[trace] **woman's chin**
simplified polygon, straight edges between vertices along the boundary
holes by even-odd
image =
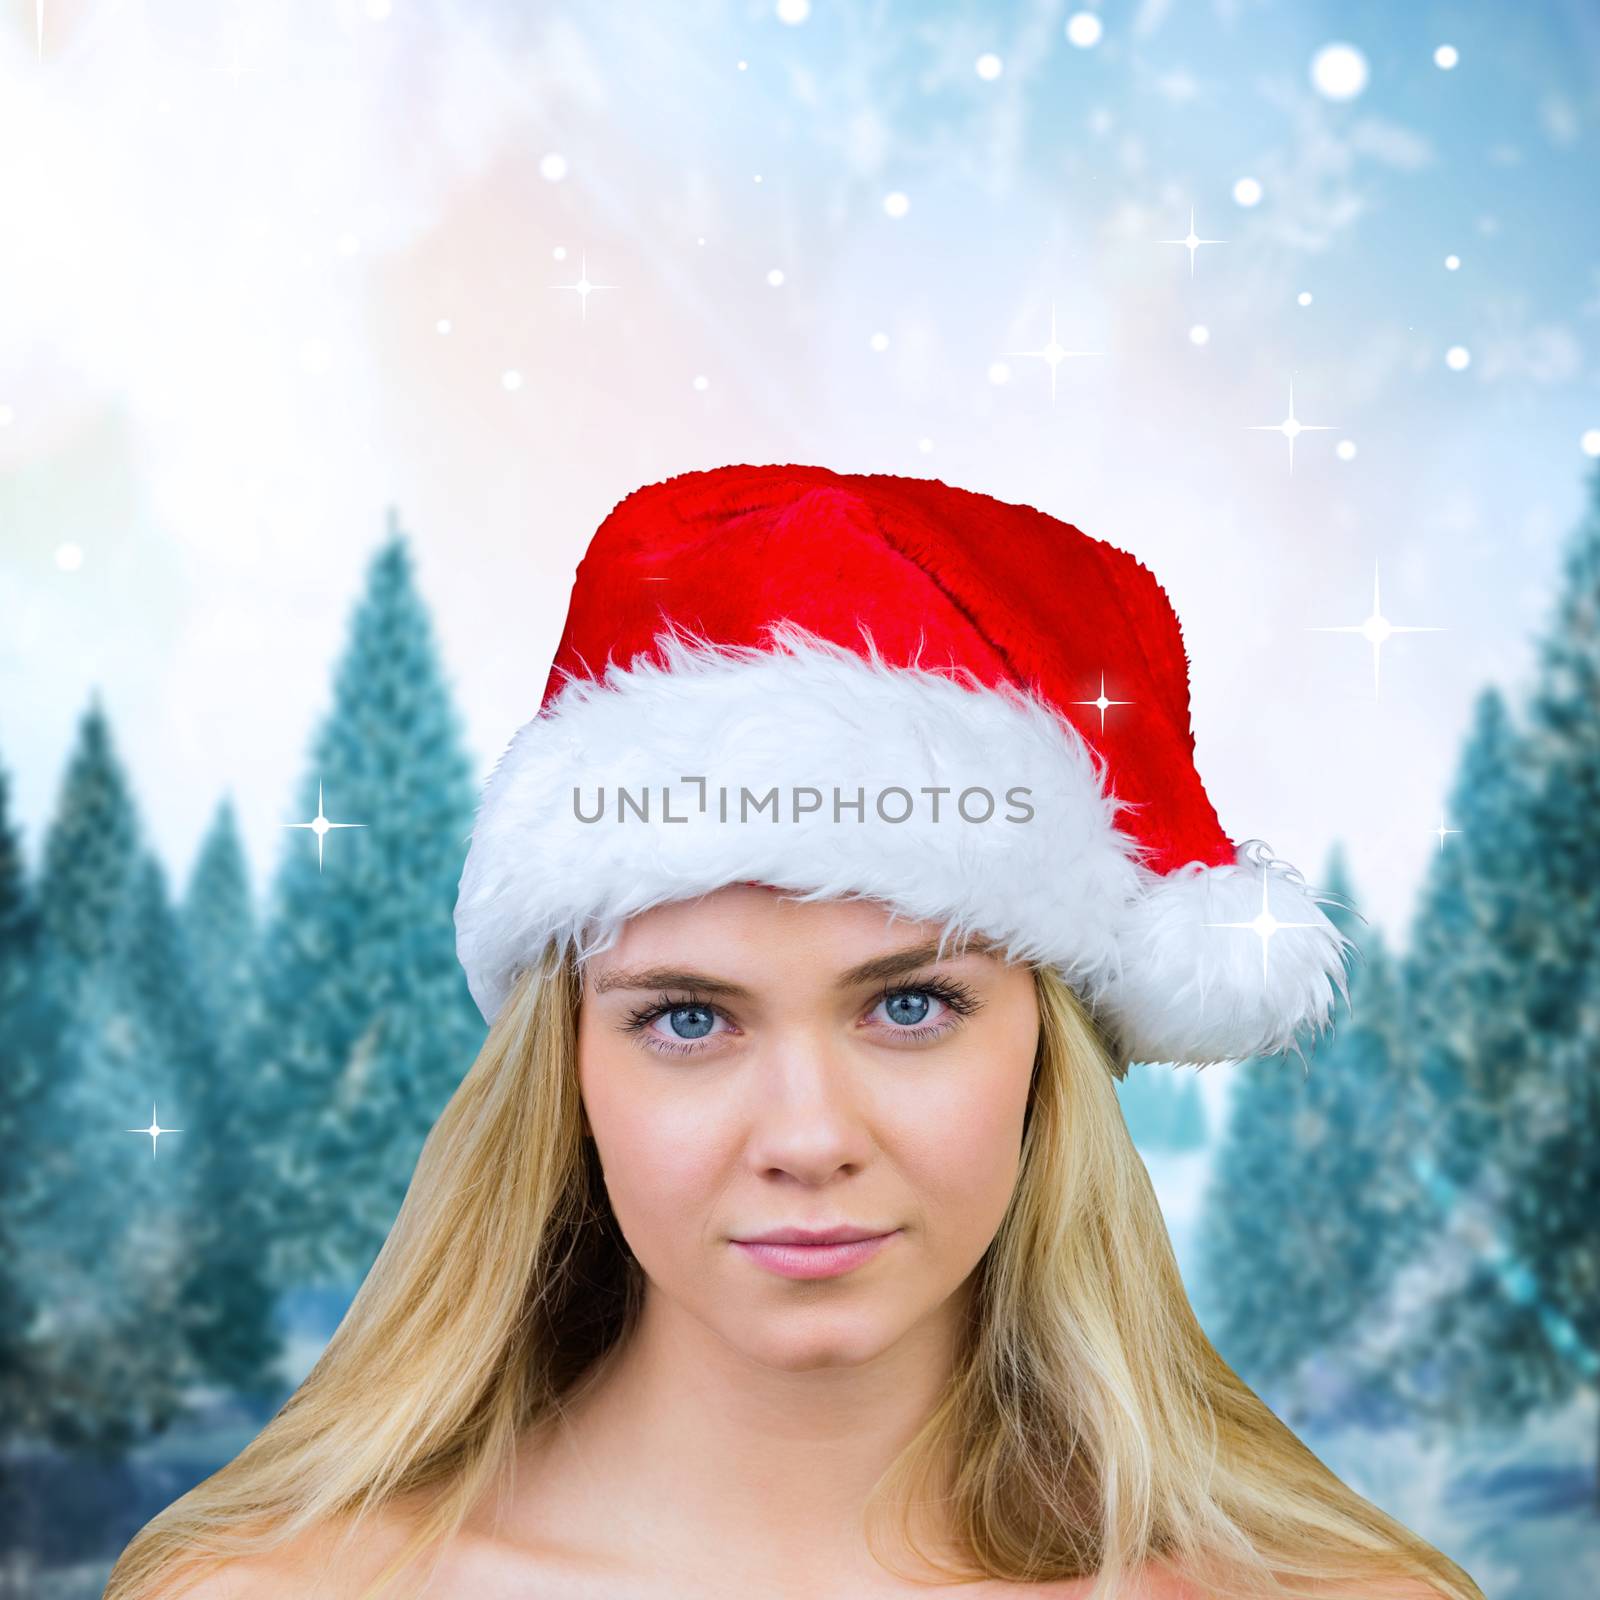
[[[897,1330],[888,1327],[883,1319],[859,1308],[848,1311],[792,1307],[753,1313],[737,1329],[725,1331],[724,1336],[754,1362],[770,1369],[795,1373],[863,1365],[877,1358],[896,1341]]]

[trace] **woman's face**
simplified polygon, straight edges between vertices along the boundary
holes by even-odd
[[[862,1363],[888,1348],[960,1290],[990,1244],[1013,1193],[1040,1025],[1031,969],[981,952],[981,939],[941,962],[929,958],[940,926],[897,919],[872,901],[793,902],[772,889],[738,884],[698,900],[659,906],[632,919],[612,948],[588,962],[579,1021],[579,1076],[585,1111],[621,1230],[656,1293],[761,1363],[789,1370]],[[737,1243],[778,1229],[842,1226],[893,1236],[866,1251],[751,1251]]]

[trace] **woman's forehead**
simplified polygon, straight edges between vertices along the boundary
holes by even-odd
[[[880,902],[861,899],[795,900],[794,891],[771,885],[736,884],[695,899],[666,903],[634,916],[622,927],[615,943],[585,963],[585,978],[596,993],[618,988],[640,975],[695,972],[746,988],[802,975],[836,981],[842,986],[888,976],[939,960],[958,960],[968,955],[1003,959],[999,943],[977,932],[959,933],[936,921],[919,921],[894,912]]]

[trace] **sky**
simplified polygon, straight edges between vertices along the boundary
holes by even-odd
[[[577,562],[599,521],[637,486],[728,462],[791,462],[924,476],[1037,507],[1138,556],[1164,583],[1186,631],[1198,769],[1229,836],[1262,839],[1314,882],[1342,842],[1360,910],[1401,948],[1477,693],[1491,681],[1519,700],[1600,443],[1600,207],[1593,203],[1600,87],[1600,8],[1590,4],[1131,4],[528,3],[11,0],[0,29],[0,749],[27,858],[36,866],[81,716],[98,690],[155,850],[181,886],[224,794],[237,805],[258,892],[308,833],[285,830],[366,570],[393,512],[406,532],[480,783],[539,701]],[[1385,644],[1379,696],[1365,637],[1312,630],[1366,620],[1378,571],[1388,621],[1436,630]]]

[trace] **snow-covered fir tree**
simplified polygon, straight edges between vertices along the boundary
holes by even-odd
[[[1522,729],[1516,726],[1498,689],[1481,693],[1450,804],[1455,828],[1425,885],[1408,959],[1407,1002],[1430,1114],[1417,1162],[1431,1203],[1435,1234],[1396,1283],[1407,1339],[1394,1358],[1421,1374],[1423,1401],[1440,1417],[1510,1426],[1533,1411],[1600,1390],[1600,1001],[1600,902],[1595,889],[1600,860],[1600,681],[1600,476],[1596,472],[1589,515],[1570,546],[1553,623],[1541,643],[1539,677]]]
[[[44,1170],[34,1158],[40,1129],[51,1125],[49,1106],[59,1087],[63,1064],[60,1043],[64,1017],[57,1001],[58,975],[47,966],[37,910],[26,879],[18,835],[10,821],[10,773],[0,767],[0,1018],[0,1140],[12,1157],[0,1165],[0,1498],[7,1493],[5,1447],[43,1428],[38,1405],[42,1387],[34,1324],[53,1291],[40,1252],[26,1249],[26,1237],[37,1230],[47,1196]]]
[[[1532,1069],[1520,1078],[1504,1158],[1503,1242],[1511,1268],[1509,1288],[1537,1318],[1546,1340],[1520,1385],[1549,1405],[1578,1393],[1600,1403],[1600,470],[1591,474],[1588,509],[1567,548],[1553,617],[1541,640],[1538,672],[1526,719],[1531,791],[1526,919],[1533,932]],[[1595,1503],[1600,1506],[1600,1446],[1597,1441]]]
[[[263,1011],[250,1053],[273,1105],[267,1122],[280,1243],[275,1265],[281,1283],[351,1287],[366,1273],[397,1213],[423,1140],[481,1046],[485,1030],[455,956],[453,911],[476,802],[472,771],[440,666],[427,612],[415,589],[409,548],[391,513],[389,538],[373,562],[336,677],[332,710],[319,731],[292,815],[298,821],[316,817],[320,793],[329,820],[359,825],[325,834],[320,871],[316,836],[302,829],[287,833],[262,949]]]
[[[174,1146],[182,1134],[165,1135],[163,1144],[139,1133],[156,1111],[164,1127],[184,1128],[185,1058],[147,1004],[172,973],[164,951],[143,948],[162,923],[160,876],[149,870],[129,789],[97,696],[83,722],[45,843],[38,893],[42,935],[63,976],[62,1080],[47,1120],[36,1126],[29,1147],[46,1189],[44,1205],[26,1243],[32,1269],[49,1288],[36,1325],[41,1364],[39,1402],[50,1436],[60,1444],[114,1455],[172,1422],[194,1373],[177,1312],[186,1242],[187,1167]]]
[[[1447,835],[1429,867],[1413,928],[1406,966],[1408,1021],[1421,1079],[1430,1101],[1430,1155],[1454,1185],[1469,1184],[1490,1164],[1504,1128],[1509,1097],[1531,1060],[1532,1042],[1526,1023],[1528,974],[1534,949],[1527,890],[1533,852],[1527,800],[1526,757],[1500,690],[1489,687],[1480,694],[1449,800],[1449,824],[1460,832]]]
[[[1398,1010],[1395,973],[1382,941],[1354,912],[1343,852],[1336,848],[1324,875],[1330,920],[1355,942],[1359,954],[1348,976],[1349,1002],[1336,995],[1330,1027],[1307,1053],[1305,1064],[1285,1054],[1237,1063],[1228,1126],[1204,1201],[1199,1302],[1209,1335],[1226,1360],[1253,1386],[1284,1391],[1292,1411],[1307,1397],[1306,1362],[1339,1346],[1372,1305],[1392,1265],[1391,1224],[1409,1186],[1401,1165],[1408,1085],[1395,1065]]]
[[[196,1133],[188,1143],[197,1199],[184,1294],[185,1325],[192,1348],[210,1380],[231,1390],[257,1394],[272,1389],[283,1344],[272,1320],[275,1297],[268,1268],[275,1221],[260,1154],[268,1110],[256,1066],[247,1049],[251,1032],[260,1022],[257,928],[246,863],[232,804],[224,800],[200,849],[179,914],[192,984],[188,1002],[205,1021],[210,1051],[190,1096]]]
[[[1412,1385],[1413,1403],[1447,1420],[1511,1421],[1526,1408],[1543,1341],[1532,1313],[1505,1292],[1496,1244],[1506,1153],[1520,1135],[1509,1120],[1519,1085],[1536,1069],[1539,1044],[1530,1020],[1533,937],[1528,890],[1532,858],[1526,753],[1499,689],[1480,693],[1449,800],[1449,824],[1460,832],[1446,836],[1424,882],[1406,963],[1407,1032],[1427,1113],[1413,1159],[1424,1197],[1421,1234],[1413,1239],[1414,1261],[1398,1278],[1392,1309],[1402,1324],[1388,1360]]]

